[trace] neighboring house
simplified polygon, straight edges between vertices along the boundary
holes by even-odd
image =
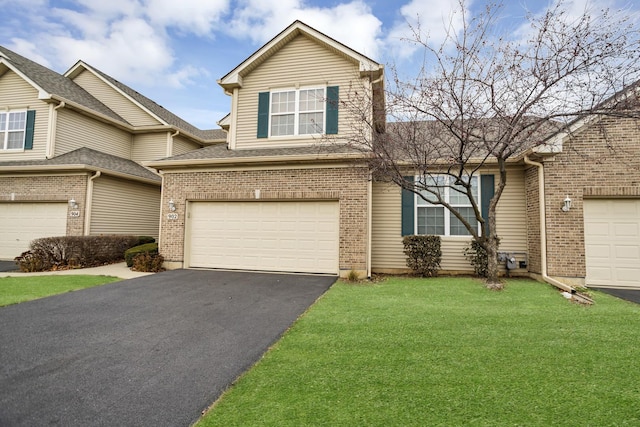
[[[219,268],[339,274],[407,271],[401,236],[416,233],[442,234],[443,273],[472,273],[472,269],[462,252],[471,240],[443,207],[425,206],[420,199],[396,186],[374,180],[362,159],[362,152],[340,142],[352,141],[363,118],[344,106],[360,91],[366,121],[378,117],[376,105],[383,105],[383,66],[297,20],[217,82],[231,98],[231,113],[218,122],[228,133],[227,142],[144,164],[163,172],[163,190],[160,247],[168,268]],[[576,128],[570,136],[556,134],[546,145],[526,151],[508,162],[508,183],[498,205],[496,225],[504,260],[515,258],[507,273],[587,285],[640,287],[640,133],[634,121],[615,120],[606,128],[620,140],[621,150],[609,151],[599,128]],[[483,210],[493,194],[497,167],[487,163],[477,178],[478,198]],[[561,208],[567,195],[572,199],[571,209],[565,213]],[[435,229],[427,217],[445,217]],[[541,212],[539,199],[545,199]],[[606,239],[604,229],[612,231]]]
[[[11,259],[26,250],[31,239],[46,236],[104,234],[134,234],[158,236],[161,179],[158,174],[142,166],[140,162],[188,152],[225,139],[225,131],[201,131],[119,82],[80,61],[63,76],[0,46],[0,259]]]
[[[534,275],[549,276],[568,284],[640,289],[640,121],[636,119],[610,117],[578,121],[572,125],[571,133],[559,133],[550,138],[546,144],[530,151],[525,168],[525,186],[527,194],[527,232],[530,261],[529,272]],[[638,102],[638,85],[633,85],[625,91]]]

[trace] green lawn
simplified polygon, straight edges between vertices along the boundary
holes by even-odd
[[[594,293],[595,305],[588,307],[569,302],[550,286],[527,280],[511,280],[503,292],[487,291],[480,282],[466,278],[409,279],[392,278],[380,283],[363,285],[339,283],[330,289],[253,368],[235,384],[200,422],[198,426],[582,426],[640,425],[640,307],[600,293]]]
[[[122,280],[116,277],[106,276],[74,275],[51,275],[49,276],[5,277],[0,279],[0,307],[62,293],[86,288]]]

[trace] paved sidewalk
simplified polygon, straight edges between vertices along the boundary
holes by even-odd
[[[107,265],[98,267],[79,269],[52,271],[33,273],[25,273],[18,271],[0,271],[0,277],[12,277],[35,276],[58,275],[101,275],[118,277],[124,279],[128,279],[146,276],[155,273],[136,272],[127,267],[125,262]]]

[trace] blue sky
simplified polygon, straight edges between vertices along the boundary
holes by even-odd
[[[420,52],[400,39],[409,35],[409,23],[414,23],[419,15],[422,28],[428,28],[430,38],[436,41],[443,36],[444,21],[448,19],[458,0],[153,0],[0,0],[0,8],[3,12],[0,30],[0,44],[61,73],[67,70],[78,60],[83,60],[135,89],[200,128],[217,128],[216,122],[230,110],[230,99],[215,82],[296,19],[304,22],[388,67],[393,64],[409,76],[420,59]],[[527,11],[538,15],[556,0],[505,0],[502,23],[506,32],[517,32]],[[635,0],[567,0],[569,10],[579,13],[586,9],[597,10],[603,7],[622,8],[638,13],[640,7]],[[487,5],[485,0],[467,1],[468,10],[473,13]]]

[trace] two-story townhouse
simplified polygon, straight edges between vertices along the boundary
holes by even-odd
[[[31,239],[46,236],[104,234],[132,234],[158,236],[161,181],[159,175],[139,163],[143,161],[184,153],[225,139],[224,130],[201,131],[125,85],[83,62],[78,62],[64,76],[0,46],[0,259],[11,259],[26,250]]]
[[[380,116],[375,106],[384,106],[383,66],[297,20],[218,81],[231,100],[231,112],[218,123],[227,131],[227,141],[181,155],[144,163],[162,172],[163,188],[160,247],[168,268],[218,268],[344,274],[354,270],[362,275],[374,272],[407,273],[401,236],[433,230],[442,236],[443,273],[472,273],[472,267],[462,254],[471,237],[443,207],[428,206],[416,196],[386,182],[377,182],[363,160],[364,153],[351,144],[362,129],[358,122]],[[570,133],[557,132],[546,141],[532,141],[531,148],[510,160],[507,166],[507,185],[498,204],[496,225],[503,259],[510,262],[508,273],[540,278],[564,289],[575,284],[640,288],[640,139],[637,120],[612,119],[595,128],[592,120],[576,124]],[[477,176],[478,201],[484,212],[493,194],[498,166],[488,163]],[[364,106],[357,112],[348,107],[359,90]],[[611,135],[617,140],[618,150],[611,149]],[[394,132],[395,124],[386,125],[387,132]],[[437,227],[429,226],[429,221],[439,221]]]
[[[160,248],[168,268],[193,267],[343,274],[353,269],[363,275],[370,272],[371,179],[366,164],[353,163],[363,154],[343,144],[353,137],[354,123],[361,118],[339,106],[340,100],[353,88],[364,88],[370,97],[381,95],[383,66],[297,20],[217,82],[231,98],[231,113],[219,123],[228,130],[228,142],[146,164],[163,172],[163,187]],[[373,106],[367,114],[374,118]]]

